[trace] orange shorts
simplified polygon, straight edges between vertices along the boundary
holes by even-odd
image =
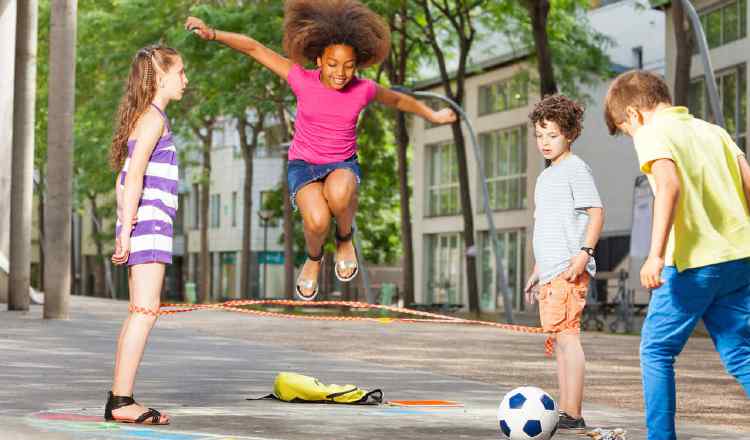
[[[575,282],[569,282],[559,276],[548,283],[541,286],[538,297],[541,323],[543,329],[546,333],[579,334],[581,315],[586,303],[586,298],[590,276],[584,271]]]

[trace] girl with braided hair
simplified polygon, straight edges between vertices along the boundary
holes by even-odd
[[[381,63],[387,57],[390,46],[390,31],[384,20],[357,0],[287,0],[285,6],[283,47],[289,58],[282,56],[250,37],[211,28],[198,18],[188,17],[185,27],[205,40],[217,41],[254,59],[287,81],[297,98],[297,110],[294,135],[289,151],[288,176],[289,190],[292,204],[301,211],[308,257],[297,280],[296,293],[303,300],[313,300],[318,292],[318,276],[323,255],[323,246],[333,216],[336,221],[336,239],[337,243],[335,276],[343,282],[351,281],[358,273],[357,256],[352,242],[354,217],[357,207],[357,192],[361,177],[357,156],[356,128],[360,114],[368,104],[374,101],[402,111],[416,114],[436,124],[451,123],[457,118],[451,109],[435,111],[411,97],[379,86],[373,81],[357,77],[357,70]],[[303,67],[308,62],[317,66],[309,71]]]
[[[116,120],[116,130],[113,137],[111,155],[113,169],[119,172],[116,185],[117,210],[116,242],[112,262],[118,265],[127,264],[129,268],[129,286],[130,302],[129,313],[120,332],[116,353],[113,383],[105,409],[105,419],[114,422],[160,425],[169,424],[169,417],[151,408],[145,409],[132,398],[136,373],[144,351],[148,336],[157,319],[166,264],[172,263],[172,226],[177,208],[178,172],[176,150],[165,109],[172,100],[180,100],[188,83],[181,58],[176,50],[156,44],[140,49],[134,57]]]

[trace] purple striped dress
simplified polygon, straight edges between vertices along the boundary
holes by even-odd
[[[167,133],[160,138],[152,153],[145,171],[142,193],[137,212],[137,221],[131,235],[130,255],[127,264],[132,265],[158,262],[168,264],[172,264],[173,238],[173,223],[178,206],[178,166],[176,150],[167,116],[156,105],[152,104],[163,117],[166,125]],[[128,156],[121,171],[120,186],[124,187],[125,179],[135,146],[136,140],[129,140],[127,144],[128,148]],[[116,233],[119,237],[121,222],[117,219]]]

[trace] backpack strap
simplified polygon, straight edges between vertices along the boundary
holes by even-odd
[[[383,403],[383,393],[380,389],[376,389],[364,395],[359,401],[355,402],[356,404],[369,405],[377,405]]]

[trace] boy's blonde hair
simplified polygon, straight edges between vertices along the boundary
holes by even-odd
[[[654,109],[658,104],[665,103],[671,105],[672,101],[669,89],[665,81],[657,74],[642,70],[632,70],[618,76],[610,86],[605,99],[604,116],[610,135],[618,134],[619,130],[618,126],[627,120],[626,110],[627,106],[644,111]]]

